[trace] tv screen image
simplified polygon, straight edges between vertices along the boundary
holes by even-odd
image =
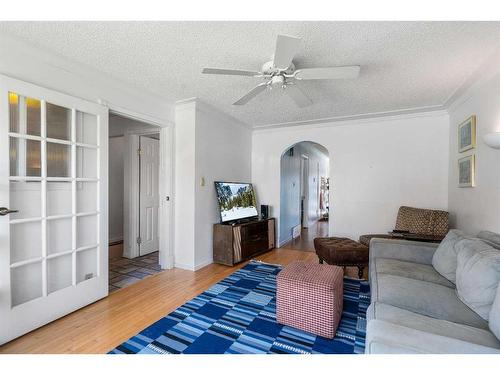
[[[215,182],[215,186],[220,210],[221,220],[223,222],[231,221],[258,216],[254,191],[251,183]]]

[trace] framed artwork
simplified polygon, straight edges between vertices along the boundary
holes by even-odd
[[[475,187],[475,155],[471,155],[462,158],[458,160],[458,171],[459,187]]]
[[[475,148],[476,144],[476,117],[474,114],[465,121],[458,126],[458,152],[463,152]]]

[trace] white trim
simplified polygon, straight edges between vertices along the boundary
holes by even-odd
[[[394,121],[404,119],[435,116],[448,115],[448,112],[444,106],[440,105],[436,106],[432,106],[403,110],[384,112],[371,113],[349,116],[343,116],[291,122],[262,125],[253,126],[253,131],[269,131],[276,130],[283,128],[293,127],[310,129],[314,128],[336,126],[346,126],[356,124],[368,124],[376,121]]]
[[[453,93],[446,101],[446,107],[449,112],[453,110],[469,100],[476,90],[477,87],[479,87],[496,75],[500,73],[499,65],[500,63],[500,50],[498,50],[493,55],[472,74],[472,76],[467,79],[462,86]]]
[[[221,120],[225,121],[229,121],[242,127],[251,129],[255,128],[249,124],[226,113],[220,109],[211,105],[196,97],[184,99],[175,102],[176,106],[176,111],[183,108],[182,106],[191,104],[196,106],[196,110],[199,110],[205,113],[208,113],[212,116],[218,116]]]
[[[123,256],[127,258],[134,258],[139,256],[139,248],[136,240],[139,235],[138,200],[138,190],[137,185],[139,165],[138,165],[137,150],[139,146],[138,136],[131,134],[125,134],[124,139],[124,200],[123,205],[124,227],[124,237]]]
[[[193,265],[181,263],[174,263],[174,267],[177,268],[192,271],[197,271],[213,263],[213,259],[207,259],[193,266]]]
[[[10,267],[12,269],[35,263],[42,263],[44,258],[42,257],[36,257],[38,258],[34,258],[26,260],[16,262],[11,264]]]
[[[110,114],[114,114],[134,120],[148,124],[161,127],[172,126],[175,124],[171,121],[166,119],[161,119],[155,116],[153,116],[139,112],[133,111],[127,109],[111,103],[106,102],[105,100],[99,99],[98,102],[108,107],[110,111]]]
[[[123,242],[124,239],[122,235],[121,235],[114,237],[110,237],[108,243],[111,244],[117,242]]]
[[[292,236],[288,237],[287,239],[281,240],[278,241],[278,246],[276,247],[280,248],[286,244],[287,243],[293,240]]]
[[[180,263],[176,262],[174,262],[174,267],[177,268],[190,271],[195,271],[195,267],[189,264]]]
[[[160,199],[158,231],[159,231],[159,244],[160,248],[159,259],[161,267],[166,269],[170,269],[174,267],[174,210],[174,146],[174,130],[172,126],[160,129],[160,148],[159,181],[160,181],[159,192]],[[168,251],[160,251],[165,248]]]
[[[194,266],[194,271],[196,271],[209,265],[213,263],[213,258],[211,258],[206,260],[205,260],[199,263]]]

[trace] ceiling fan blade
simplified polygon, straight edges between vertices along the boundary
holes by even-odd
[[[284,91],[288,94],[299,107],[305,107],[311,105],[312,103],[311,99],[295,84],[291,84],[287,85]]]
[[[235,105],[243,105],[250,101],[252,99],[267,88],[268,83],[267,82],[263,82],[254,88],[249,92],[237,101],[232,104]]]
[[[261,74],[260,72],[244,70],[230,69],[207,68],[206,69],[205,67],[202,71],[203,74],[209,74],[228,75],[249,76],[260,76]]]
[[[302,39],[290,36],[282,35],[278,35],[276,45],[273,62],[275,67],[283,70],[288,68],[291,64],[294,57],[299,51],[301,47]]]
[[[300,69],[295,71],[294,76],[297,80],[304,80],[327,79],[348,79],[357,78],[359,74],[360,70],[360,66],[338,66],[340,67],[318,68],[312,68]]]

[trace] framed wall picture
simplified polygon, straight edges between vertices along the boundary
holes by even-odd
[[[458,171],[459,187],[475,187],[475,155],[471,155],[462,158],[458,160]]]
[[[476,144],[476,117],[474,114],[465,121],[458,126],[458,146],[459,152],[463,152],[475,148]]]

